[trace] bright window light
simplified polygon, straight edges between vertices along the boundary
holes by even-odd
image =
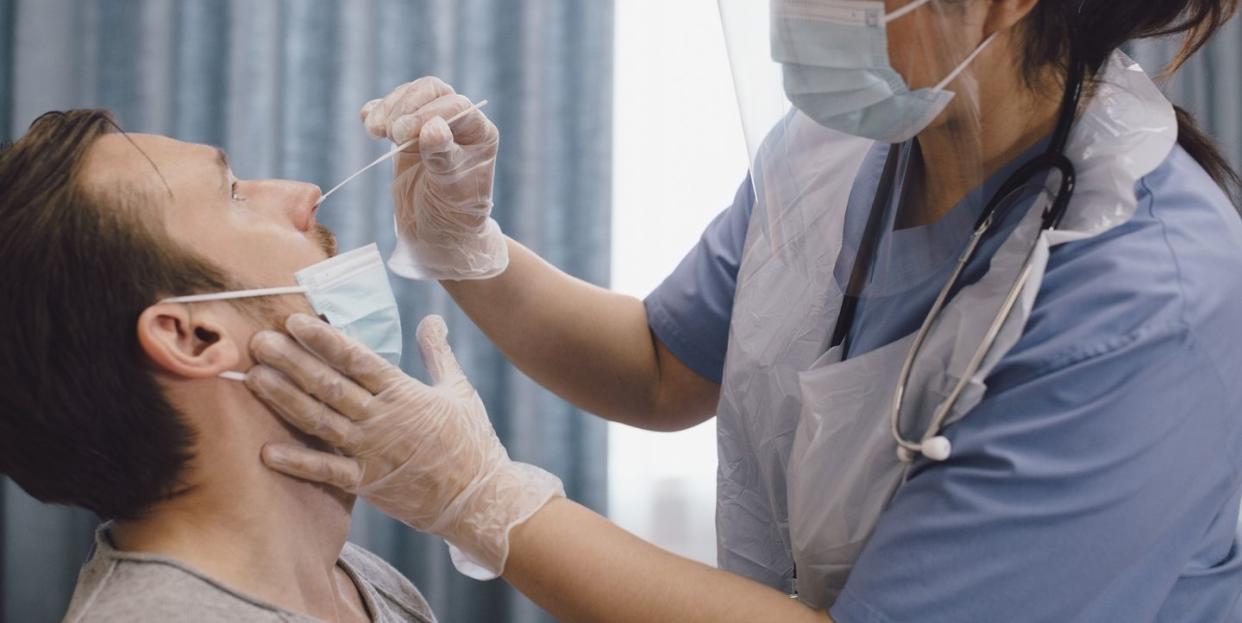
[[[624,0],[616,3],[616,64],[614,142],[613,289],[642,298],[659,285],[697,241],[708,222],[729,205],[746,172],[746,149],[715,0]],[[688,431],[672,434],[651,433],[617,425],[610,427],[609,461],[610,513],[614,522],[663,548],[715,565],[715,425],[712,421]]]

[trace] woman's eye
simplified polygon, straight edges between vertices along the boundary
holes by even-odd
[[[237,195],[239,183],[238,181],[234,181],[231,186],[231,196],[232,200],[237,201],[242,201],[245,200]]]

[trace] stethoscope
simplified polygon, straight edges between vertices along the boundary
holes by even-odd
[[[897,453],[900,461],[909,465],[919,453],[934,461],[944,461],[952,454],[951,442],[939,432],[961,394],[980,367],[1017,302],[1031,274],[1033,258],[1037,244],[1028,251],[1021,272],[1008,292],[965,371],[948,396],[938,407],[919,441],[906,440],[900,429],[900,413],[913,366],[927,337],[980,245],[994,225],[997,209],[1012,193],[1037,180],[1037,176],[1059,173],[1060,177],[1059,189],[1052,203],[1044,212],[1040,231],[1052,230],[1059,226],[1075,188],[1075,169],[1065,152],[1082,94],[1085,68],[1074,53],[1056,128],[1046,151],[1021,167],[1010,176],[988,203],[976,224],[975,228],[948,281],[939,293],[916,335],[903,363],[889,411],[891,434],[898,447]],[[833,335],[832,346],[847,346],[848,335],[856,314],[862,288],[868,272],[867,265],[856,260]],[[857,256],[871,261],[878,238],[878,211],[874,207]],[[889,200],[887,189],[876,196],[877,204],[886,205]],[[890,159],[890,164],[895,166],[895,159]]]

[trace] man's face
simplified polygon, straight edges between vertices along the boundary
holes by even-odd
[[[283,180],[241,181],[233,176],[224,153],[212,147],[182,142],[161,136],[139,134],[102,136],[92,144],[84,170],[88,184],[124,184],[137,188],[148,200],[152,218],[163,218],[163,227],[174,243],[210,261],[245,289],[297,285],[293,273],[335,254],[335,241],[330,232],[315,221],[316,203],[322,193],[316,185]]]
[[[233,177],[223,153],[212,147],[186,143],[160,136],[108,134],[93,141],[82,169],[83,188],[140,193],[138,217],[156,220],[152,229],[164,231],[172,244],[213,264],[230,282],[229,288],[250,289],[298,285],[294,274],[335,254],[335,241],[330,231],[315,222],[316,203],[322,193],[315,185],[281,180],[240,181]],[[198,433],[195,451],[203,469],[185,476],[187,483],[210,477],[233,483],[267,471],[259,465],[259,446],[268,441],[299,441],[318,448],[317,441],[289,428],[279,417],[255,418],[247,407],[259,404],[241,384],[217,379],[220,371],[244,372],[252,365],[247,344],[255,331],[277,326],[286,315],[298,311],[314,314],[305,296],[290,295],[256,300],[272,302],[263,319],[241,311],[247,304],[227,301],[188,305],[151,305],[138,320],[138,339],[160,376],[167,397]],[[192,292],[167,292],[165,296],[196,294]]]

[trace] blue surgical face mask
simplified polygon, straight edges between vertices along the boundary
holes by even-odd
[[[171,298],[162,302],[171,303],[191,303],[304,293],[314,310],[340,331],[362,343],[394,365],[400,364],[403,340],[399,312],[383,261],[374,243],[305,268],[294,275],[300,286],[217,293]],[[245,377],[237,373],[225,373],[222,377],[239,381]]]
[[[854,0],[772,0],[772,59],[782,64],[786,95],[796,108],[824,127],[855,136],[891,143],[905,142],[929,127],[956,96],[946,89],[997,35],[990,36],[937,86],[913,91],[892,67],[889,59],[886,24],[928,4],[931,0],[917,0],[892,13],[885,13],[885,2]]]

